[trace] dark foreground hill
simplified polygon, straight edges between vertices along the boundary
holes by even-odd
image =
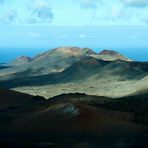
[[[35,97],[30,95],[17,92],[11,90],[11,91],[7,89],[0,89],[0,112],[11,109],[11,108],[14,109],[12,108],[17,108],[25,106],[28,104],[34,103],[35,102],[44,100],[44,98],[42,97]]]
[[[14,104],[8,103],[10,108],[4,109],[0,113],[0,146],[3,147],[9,146],[8,147],[16,146],[14,147],[67,147],[71,148],[84,147],[93,147],[91,148],[100,147],[134,147],[148,147],[147,137],[148,139],[148,123],[146,117],[147,117],[148,99],[147,94],[132,96],[124,98],[119,98],[115,100],[110,98],[95,96],[89,96],[85,94],[81,94],[77,93],[73,94],[65,94],[46,100],[42,98],[19,93],[14,91],[4,90],[0,90],[0,97],[1,107],[7,103],[2,100],[6,100],[8,102],[13,102],[20,105],[14,108]],[[25,96],[26,102],[23,101]]]

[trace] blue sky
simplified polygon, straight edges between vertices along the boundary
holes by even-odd
[[[0,0],[0,54],[7,48],[10,52],[15,50],[24,51],[21,49],[26,49],[26,53],[31,50],[38,51],[38,49],[48,49],[61,46],[72,46],[89,47],[98,50],[102,48],[129,50],[134,50],[134,47],[137,51],[141,52],[145,52],[148,48],[148,41],[147,43],[148,35],[148,0]]]

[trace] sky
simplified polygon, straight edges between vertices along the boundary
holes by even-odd
[[[0,58],[0,62],[4,59],[5,53],[12,53],[16,52],[19,54],[23,54],[28,53],[31,55],[38,52],[57,47],[66,46],[72,46],[87,47],[92,48],[97,51],[104,49],[113,49],[118,50],[128,55],[128,53],[135,53],[135,58],[138,58],[138,60],[148,60],[148,55],[146,58],[146,53],[148,53],[148,41],[147,43],[148,35],[148,0],[0,0]],[[141,59],[138,55],[138,51],[141,55]]]

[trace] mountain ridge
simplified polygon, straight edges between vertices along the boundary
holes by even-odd
[[[52,54],[58,53],[62,53],[68,56],[68,55],[71,56],[93,56],[97,58],[98,57],[100,59],[105,60],[105,57],[100,57],[102,56],[106,56],[111,55],[109,56],[114,56],[113,58],[108,61],[120,60],[131,61],[132,61],[132,60],[126,57],[125,57],[119,53],[113,50],[109,50],[105,49],[101,51],[98,53],[97,53],[91,49],[89,48],[72,47],[58,47],[60,48],[55,48],[47,51],[41,54],[36,55],[34,58],[31,58],[27,56],[21,56],[16,59],[16,61],[17,63],[17,60],[21,60],[28,62],[30,62],[41,58],[45,56],[48,57],[52,56]],[[14,66],[13,62],[12,60],[12,63]],[[11,65],[11,61],[9,64]],[[19,62],[21,61],[18,61]]]
[[[47,51],[32,58],[25,56],[18,57],[17,59],[5,65],[10,67],[6,69],[0,71],[0,79],[11,78],[11,76],[14,76],[15,74],[27,71],[32,71],[32,75],[42,75],[60,72],[64,71],[64,70],[72,65],[76,62],[80,61],[83,57],[92,57],[100,60],[107,61],[114,61],[118,59],[120,59],[120,57],[115,57],[115,56],[111,58],[107,56],[108,57],[102,57],[91,49],[89,48],[71,47],[58,47],[60,48],[55,48]],[[123,60],[127,61],[127,58],[122,58],[122,56],[121,55],[121,60]],[[1,77],[4,76],[3,78]]]

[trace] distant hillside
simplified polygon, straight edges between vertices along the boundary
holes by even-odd
[[[28,69],[32,71],[32,74],[30,75],[38,75],[54,73],[60,72],[71,66],[71,65],[80,60],[84,57],[94,57],[100,60],[109,61],[114,61],[118,59],[118,60],[131,61],[131,60],[114,51],[107,50],[103,50],[102,52],[98,54],[92,50],[88,48],[70,47],[59,47],[61,48],[56,48],[48,51],[37,56],[33,58],[27,57],[25,56],[19,57],[15,60],[7,64],[8,66],[9,64],[10,69],[3,71],[0,72],[1,74],[6,75],[11,77],[11,74],[16,74],[14,73],[22,72],[28,70]]]
[[[30,70],[31,69],[34,73],[34,75],[44,74],[55,73],[60,72],[64,70],[70,66],[74,63],[80,60],[84,56],[88,56],[92,54],[95,54],[92,50],[87,48],[69,47],[63,47],[61,48],[57,48],[49,51],[40,55],[36,56],[32,62],[28,65]]]
[[[112,61],[119,60],[128,61],[132,61],[132,60],[128,58],[113,50],[108,50],[104,49],[106,50],[102,50],[96,57],[106,61]]]
[[[7,65],[12,66],[24,66],[22,65],[27,64],[33,60],[34,59],[26,56],[21,56],[16,59],[8,63]]]
[[[70,66],[74,63],[78,61],[83,57],[89,56],[96,53],[92,51],[92,50],[88,48],[70,47],[63,47],[59,48],[56,48],[48,51],[44,53],[38,55],[33,58],[30,58],[25,56],[19,57],[11,62],[7,64],[10,68],[6,70],[2,71],[0,71],[0,76],[4,76],[10,78],[13,76],[11,75],[18,73],[29,70],[31,71],[30,75],[42,75],[47,74],[60,72],[64,70]]]

